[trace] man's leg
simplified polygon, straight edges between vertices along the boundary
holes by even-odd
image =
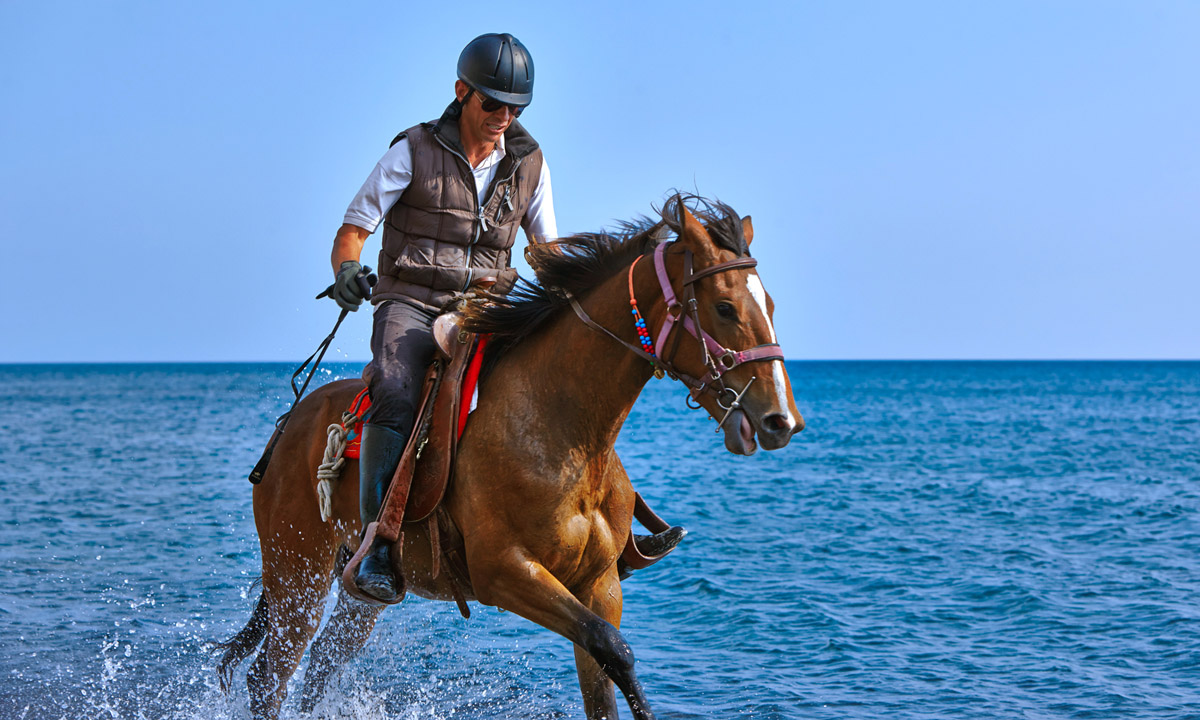
[[[431,326],[437,315],[400,301],[388,301],[375,309],[371,344],[373,359],[364,373],[372,401],[369,422],[363,429],[360,459],[360,512],[364,527],[377,518],[384,497],[414,425],[424,376],[435,349]],[[387,602],[395,601],[401,586],[392,572],[388,543],[380,539],[376,541],[358,569],[355,581],[361,591]]]

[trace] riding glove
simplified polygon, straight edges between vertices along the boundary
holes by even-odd
[[[339,271],[337,275],[332,294],[333,298],[341,308],[351,311],[357,311],[364,299],[360,286],[356,279],[362,268],[360,262],[349,260],[341,263]]]

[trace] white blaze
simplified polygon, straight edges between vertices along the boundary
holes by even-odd
[[[771,343],[777,343],[777,337],[768,311],[766,293],[764,286],[756,272],[750,272],[747,278],[747,289],[757,304],[769,331]],[[778,405],[785,415],[789,425],[795,425],[794,420],[791,416],[785,389],[786,388],[785,373],[782,360],[775,360],[770,362],[772,373],[772,380],[776,390]]]
[[[755,272],[750,272],[747,278],[747,287],[749,292],[756,302],[767,325],[772,343],[777,343],[776,335],[768,311],[766,299],[766,292],[759,277]]]

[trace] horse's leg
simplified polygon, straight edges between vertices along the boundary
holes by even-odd
[[[317,563],[285,554],[278,555],[270,570],[264,558],[264,595],[268,602],[268,626],[265,641],[247,675],[252,715],[257,720],[272,720],[278,717],[280,707],[287,695],[287,686],[320,622],[324,599],[331,583],[332,555],[325,568],[312,567]]]
[[[584,650],[622,691],[636,720],[653,720],[654,716],[634,671],[634,657],[631,648],[614,625],[585,606],[542,565],[524,556],[509,552],[505,554],[504,567],[493,566],[480,574],[482,582],[476,583],[476,571],[472,569],[472,579],[480,601],[506,609],[562,635]],[[594,687],[589,674],[588,682]]]
[[[310,713],[324,694],[330,675],[363,648],[384,606],[373,606],[354,599],[343,589],[339,591],[337,604],[327,624],[313,644],[309,665],[305,674],[300,709],[305,713]]]
[[[588,720],[615,720],[618,716],[613,683],[600,666],[581,646],[575,645],[575,656],[579,683]],[[590,598],[582,598],[595,614],[615,627],[619,628],[622,608],[622,592],[619,580],[607,572],[593,589]]]

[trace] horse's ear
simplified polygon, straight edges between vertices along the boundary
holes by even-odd
[[[702,258],[709,262],[715,261],[715,251],[711,240],[706,229],[681,202],[679,206],[682,229],[680,233],[680,240],[690,249],[697,258]]]
[[[751,244],[753,237],[753,229],[751,221],[751,216],[748,215],[742,218],[742,227],[743,233],[747,246]]]

